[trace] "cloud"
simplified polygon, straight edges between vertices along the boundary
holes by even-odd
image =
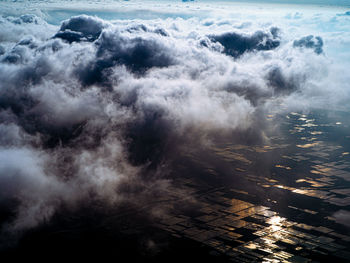
[[[337,16],[350,16],[350,11],[346,11],[346,12],[341,14],[337,14]]]
[[[60,30],[54,37],[63,39],[69,42],[69,43],[74,42],[78,42],[83,40],[88,41],[93,41],[97,39],[100,35],[104,26],[104,22],[96,17],[91,17],[84,15],[73,17],[70,19],[62,22]]]
[[[225,53],[236,58],[240,56],[246,52],[253,51],[269,50],[277,48],[281,44],[277,38],[278,28],[272,28],[271,32],[267,33],[260,31],[255,32],[254,34],[245,36],[244,34],[239,34],[234,32],[230,32],[218,35],[209,36],[209,39],[214,42],[219,42],[224,48]]]
[[[323,53],[323,48],[322,50],[323,45],[323,41],[321,37],[318,36],[314,37],[313,35],[309,35],[298,40],[295,40],[293,44],[294,47],[303,47],[313,49],[316,54],[320,54]]]
[[[208,26],[195,19],[173,19],[150,21],[105,21],[95,17],[82,15],[63,21],[60,27],[55,27],[34,16],[1,18],[0,40],[2,48],[0,54],[0,180],[1,203],[11,199],[17,204],[13,207],[14,219],[10,216],[7,221],[9,229],[24,229],[32,227],[49,218],[62,206],[77,206],[82,202],[101,200],[107,205],[123,202],[133,202],[140,205],[150,202],[156,197],[169,195],[171,191],[182,194],[173,189],[168,176],[172,170],[171,162],[187,149],[201,149],[211,140],[224,136],[233,141],[252,143],[264,142],[266,126],[264,116],[267,111],[280,109],[272,105],[300,105],[305,97],[308,102],[312,94],[319,93],[319,87],[315,88],[314,83],[323,81],[326,88],[327,57],[318,55],[323,43],[321,38],[308,37],[297,40],[287,38],[282,29],[268,25],[258,29],[249,23],[247,27],[231,27],[229,23],[214,23]],[[311,52],[306,60],[304,52]]]
[[[51,217],[58,203],[70,190],[58,178],[48,176],[44,171],[44,163],[48,156],[38,151],[21,148],[12,148],[8,149],[1,149],[0,154],[1,166],[0,164],[1,202],[4,202],[13,199],[20,202],[17,208],[18,215],[14,224],[17,228],[36,226],[38,222],[40,222]]]
[[[83,65],[75,71],[81,81],[85,85],[90,85],[98,82],[107,84],[108,80],[107,73],[108,75],[108,70],[118,65],[124,65],[135,74],[144,74],[149,69],[155,67],[166,67],[175,63],[175,59],[170,55],[171,51],[156,37],[151,38],[133,37],[129,37],[121,36],[119,32],[111,31],[112,32],[105,31],[95,43],[96,49],[95,57],[85,65]]]
[[[36,36],[36,39],[40,40],[44,40],[51,36],[57,31],[56,27],[49,25],[41,18],[33,15],[28,15],[33,19],[27,19],[29,18],[24,19],[27,22],[23,22],[23,17],[26,17],[27,15],[23,15],[21,19],[16,17],[8,16],[5,17],[3,16],[0,17],[0,24],[2,28],[0,32],[0,42],[3,44],[9,43],[19,42],[22,38],[30,36]]]

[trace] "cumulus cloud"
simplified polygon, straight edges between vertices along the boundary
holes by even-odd
[[[271,28],[270,32],[266,33],[267,32],[258,31],[251,35],[246,36],[243,34],[239,34],[234,32],[230,32],[219,35],[214,35],[209,37],[211,41],[218,42],[224,47],[224,52],[227,54],[232,56],[236,58],[245,53],[251,51],[269,50],[277,48],[281,44],[278,40],[278,28]]]
[[[71,43],[72,42],[76,41],[78,42],[84,40],[89,41],[93,41],[97,39],[101,33],[104,26],[103,21],[95,17],[90,17],[85,15],[81,15],[83,16],[74,17],[70,19],[63,22],[61,26],[60,31],[54,37],[60,38],[67,41]]]
[[[311,49],[309,60],[326,61],[326,57],[317,55],[322,52],[322,38],[307,37],[295,41],[285,40],[277,27],[267,26],[258,30],[234,27],[229,32],[227,23],[216,24],[217,29],[214,34],[209,27],[196,20],[118,21],[110,22],[94,17],[83,15],[64,20],[59,27],[55,27],[34,16],[9,17],[1,19],[0,39],[1,43],[0,56],[0,202],[15,202],[14,211],[15,217],[7,222],[12,229],[30,228],[51,217],[61,205],[75,206],[87,200],[103,200],[107,205],[125,201],[142,204],[155,197],[167,194],[170,186],[167,175],[170,170],[171,160],[186,148],[199,148],[214,137],[227,136],[233,141],[237,138],[255,142],[264,140],[264,113],[271,105],[289,101],[313,88],[314,81],[319,80],[321,62],[311,66],[302,52]],[[187,31],[192,23],[196,25],[195,30]]]
[[[323,45],[323,41],[322,38],[318,36],[314,37],[313,35],[309,35],[298,40],[295,40],[293,44],[294,47],[303,47],[313,49],[316,54],[320,54],[324,51],[322,49]]]

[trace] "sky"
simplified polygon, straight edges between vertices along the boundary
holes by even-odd
[[[2,228],[7,231],[14,232],[32,228],[51,218],[60,206],[66,205],[74,207],[87,200],[103,200],[107,206],[126,201],[142,204],[157,196],[166,195],[171,187],[171,180],[165,176],[171,171],[171,161],[178,153],[190,148],[206,147],[218,137],[226,137],[233,141],[245,134],[247,142],[266,143],[265,133],[272,128],[266,123],[265,114],[288,112],[292,110],[307,111],[316,108],[348,111],[350,73],[350,10],[343,6],[321,6],[262,4],[207,1],[184,3],[177,1],[142,1],[94,2],[38,1],[34,2],[0,2],[0,205],[9,207],[15,215]],[[340,5],[345,5],[345,1],[331,1]]]

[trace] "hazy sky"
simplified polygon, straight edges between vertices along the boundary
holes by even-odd
[[[350,1],[348,0],[250,0],[242,1],[244,0],[239,1],[231,0],[224,0],[222,1],[241,2],[245,2],[268,3],[278,3],[297,4],[307,4],[326,5],[339,5],[350,6]],[[214,0],[199,0],[197,1],[212,2],[216,0]]]

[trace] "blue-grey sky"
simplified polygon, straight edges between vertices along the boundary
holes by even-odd
[[[302,4],[321,5],[335,5],[346,6],[350,6],[350,1],[348,0],[224,0],[222,1],[233,2],[243,2],[262,3],[276,3],[295,4]],[[215,0],[199,0],[197,1],[210,2],[215,2]]]

